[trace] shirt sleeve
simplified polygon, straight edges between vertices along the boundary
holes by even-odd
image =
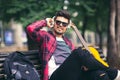
[[[42,37],[48,32],[41,30],[43,27],[47,26],[46,20],[40,20],[38,21],[37,21],[27,26],[26,30],[27,30],[28,35],[34,40],[38,42],[41,41]]]

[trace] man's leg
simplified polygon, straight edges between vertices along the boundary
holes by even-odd
[[[105,71],[101,70],[97,70],[95,71],[89,71],[84,73],[85,75],[89,77],[90,80],[111,80],[109,77],[108,73]]]
[[[77,54],[73,52],[71,54],[64,62],[52,75],[50,78],[50,80],[86,80],[84,79],[83,79],[82,75],[81,66],[80,68],[81,65],[79,63],[78,54]]]
[[[85,75],[83,74],[81,69],[84,67],[82,66],[87,67],[85,68],[89,70],[87,71],[94,71],[100,69],[104,70],[107,68],[104,66],[95,59],[94,58],[88,51],[84,50],[81,49],[81,48],[77,48],[79,49],[74,50],[71,54],[64,62],[53,74],[50,79],[51,80],[87,80],[89,79],[90,80],[89,78],[87,79],[84,78],[87,78],[85,73]]]
[[[100,62],[96,59],[94,57],[90,52],[85,49],[83,49],[79,47],[80,48],[77,48],[74,52],[79,55],[79,61],[82,65],[84,71],[84,67],[85,69],[86,67],[85,71],[87,69],[89,71],[90,71],[93,70],[91,71],[96,70],[100,70],[98,69],[104,70],[108,68],[108,67],[105,66]]]
[[[120,71],[118,69],[112,68],[108,68],[106,71],[108,74],[111,80],[120,80]]]

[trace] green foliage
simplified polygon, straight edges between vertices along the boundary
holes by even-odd
[[[84,20],[87,15],[88,19],[87,24],[87,29],[95,31],[96,29],[96,21],[99,19],[103,27],[103,31],[107,30],[106,29],[108,17],[108,0],[103,1],[103,0],[71,0],[0,0],[0,19],[3,21],[7,22],[11,20],[11,19],[15,19],[14,20],[22,23],[24,27],[30,23],[37,20],[42,19],[44,19],[46,17],[50,17],[54,16],[55,12],[58,10],[63,9],[64,6],[67,6],[68,11],[72,14],[72,21],[77,25],[79,29],[81,29],[83,28],[81,24],[79,23],[84,23]],[[67,3],[64,2],[67,1]],[[76,17],[75,15],[76,13]]]
[[[73,10],[73,14],[74,12],[78,12],[78,14],[75,18],[75,21],[77,25],[79,28],[80,29],[84,28],[83,27],[83,25],[81,28],[81,25],[77,24],[81,22],[85,23],[84,19],[87,17],[87,23],[86,27],[87,25],[86,29],[94,31],[96,31],[97,26],[96,24],[100,24],[101,26],[101,31],[103,32],[107,32],[106,29],[107,31],[108,22],[108,18],[109,14],[108,16],[109,10],[109,2],[108,0],[102,1],[104,0],[75,0],[73,3],[72,0],[70,5],[69,5],[72,10]],[[98,22],[99,20],[99,23]]]
[[[0,9],[0,15],[3,15],[0,18],[1,20],[6,21],[10,21],[11,18],[12,20],[12,18],[17,21],[22,22],[24,25],[25,26],[30,23],[36,20],[47,17],[53,16],[55,11],[58,10],[62,9],[63,3],[63,1],[61,0],[56,0],[52,1],[48,0],[1,0],[0,3],[1,3],[0,7],[1,11]]]

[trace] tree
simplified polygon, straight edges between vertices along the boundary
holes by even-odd
[[[94,31],[98,36],[96,37],[99,37],[99,41],[98,45],[100,49],[101,48],[102,50],[103,45],[104,33],[105,35],[107,31],[108,21],[108,11],[109,7],[108,6],[109,0],[102,1],[100,0],[83,0],[85,1],[81,0],[75,0],[74,2],[70,1],[70,3],[69,7],[72,8],[73,12],[74,14],[74,12],[78,12],[78,15],[74,18],[76,19],[73,19],[76,23],[78,27],[79,31],[80,29],[84,38],[85,31],[87,30]],[[80,22],[84,23],[82,24],[84,25],[79,25]]]
[[[98,34],[99,38],[99,47],[101,50],[103,46],[103,42],[104,36],[102,35],[106,34],[108,24],[108,3],[109,1],[108,0],[104,1],[97,0],[96,2],[96,6],[95,9],[96,9],[94,18],[95,22],[94,20],[95,24],[96,32]],[[105,6],[100,6],[103,5]],[[108,35],[106,35],[106,36],[107,36]]]
[[[52,1],[48,0],[23,0],[25,1],[21,0],[0,0],[0,20],[2,20],[4,22],[9,22],[11,19],[22,23],[24,28],[29,24],[35,21],[40,19],[44,19],[45,17],[49,17],[54,16],[54,15],[56,11],[62,9],[63,5],[64,5],[63,2],[65,0],[56,0]],[[30,39],[28,35],[28,39],[29,49],[37,49],[37,47],[31,39],[31,37]]]
[[[111,67],[118,67],[119,69],[119,63],[118,65],[119,61],[119,53],[118,46],[120,46],[119,43],[117,43],[119,40],[119,36],[118,35],[120,35],[119,30],[118,30],[120,27],[119,23],[118,22],[116,26],[116,22],[120,21],[118,20],[120,19],[116,18],[120,16],[118,13],[119,11],[120,10],[118,5],[117,5],[120,1],[118,0],[110,0],[110,19],[109,20],[111,21],[109,21],[108,36],[108,47],[107,45],[108,49],[108,53],[107,57],[108,63],[109,63]],[[116,33],[117,35],[115,35]]]
[[[116,38],[117,42],[116,40],[117,47],[117,51],[118,55],[117,53],[118,57],[120,54],[119,49],[120,51],[120,7],[119,3],[120,5],[120,0],[117,0],[116,3],[117,7],[116,5],[117,9],[116,14]],[[120,60],[117,62],[120,63]]]

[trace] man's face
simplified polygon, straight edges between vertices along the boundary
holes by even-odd
[[[66,31],[68,24],[68,19],[64,18],[65,17],[58,16],[55,21],[54,28],[54,33],[58,35],[63,35]]]

